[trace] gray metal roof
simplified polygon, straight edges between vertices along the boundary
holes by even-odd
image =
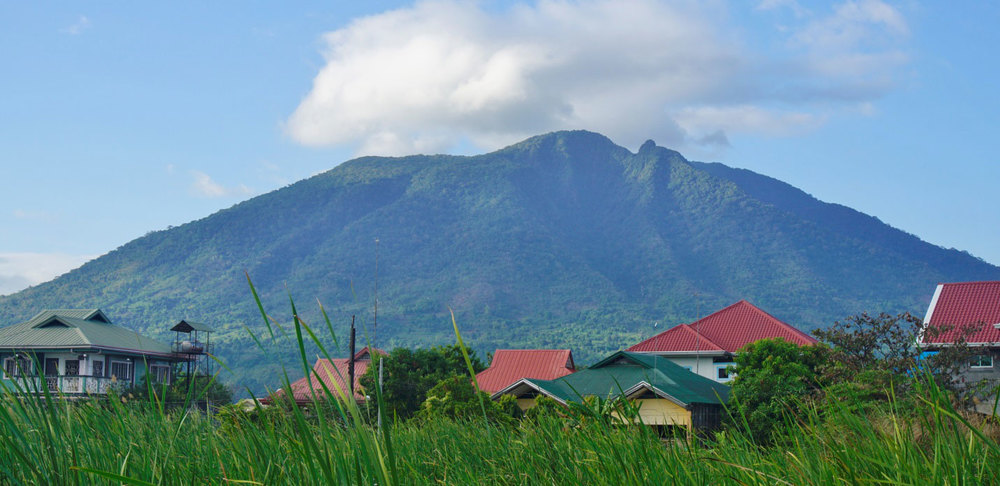
[[[207,332],[212,332],[211,328],[205,324],[183,320],[182,320],[170,329],[171,331],[186,332],[188,333],[192,331]]]
[[[107,317],[98,309],[78,310],[44,310],[28,321],[0,329],[0,349],[14,349],[21,350],[63,348],[104,348],[144,354],[172,355],[171,346],[138,334],[134,331],[105,321]]]

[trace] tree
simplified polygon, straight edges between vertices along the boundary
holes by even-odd
[[[800,346],[780,338],[760,340],[746,345],[736,354],[737,376],[731,383],[730,411],[737,423],[745,426],[753,438],[759,443],[767,443],[773,440],[772,431],[783,422],[783,416],[799,401],[804,399],[820,387],[818,370],[825,360],[829,350],[825,345]]]
[[[502,396],[499,402],[492,401],[487,393],[476,389],[467,374],[453,376],[441,381],[427,392],[427,397],[417,414],[417,418],[423,420],[444,417],[456,420],[481,420],[485,419],[491,422],[510,425],[515,423],[514,419],[520,415],[520,410],[517,406],[516,399],[509,395]]]
[[[388,356],[381,357],[384,369],[382,397],[389,417],[393,415],[405,420],[415,414],[426,398],[428,391],[444,379],[456,376],[464,376],[468,378],[468,370],[461,348],[457,345],[452,345],[413,350],[401,347],[393,349]],[[374,404],[378,379],[378,358],[373,357],[373,363],[359,380],[366,393],[371,398],[370,403]],[[473,365],[474,371],[478,372],[486,368],[473,351],[468,351]]]
[[[824,380],[833,386],[827,393],[836,393],[838,400],[850,402],[855,406],[866,407],[876,402],[888,400],[890,396],[903,397],[913,388],[912,375],[920,371],[929,371],[939,386],[963,396],[973,385],[959,380],[961,370],[966,367],[972,352],[964,339],[967,334],[959,336],[953,344],[929,355],[918,344],[921,332],[927,333],[930,341],[934,341],[935,336],[951,329],[939,326],[925,329],[920,319],[908,313],[893,315],[884,312],[875,316],[864,313],[836,322],[830,328],[813,331],[816,337],[832,346],[830,361],[823,369]],[[969,327],[965,332],[970,332],[975,328]]]

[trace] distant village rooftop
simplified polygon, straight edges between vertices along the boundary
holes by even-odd
[[[942,283],[938,285],[933,296],[924,320],[925,330],[921,335],[921,344],[927,346],[950,344],[962,337],[971,346],[1000,346],[1000,281],[981,281],[977,282]],[[937,332],[927,332],[927,329],[936,329]]]
[[[489,368],[476,375],[476,382],[481,390],[491,394],[495,393],[523,378],[549,380],[557,378],[573,373],[576,369],[570,349],[533,349],[525,350],[497,349],[494,354]]]
[[[801,345],[815,344],[817,340],[792,326],[783,322],[745,300],[740,301],[694,322],[689,324],[681,324],[628,348],[630,352],[665,354],[673,353],[686,354],[697,352],[708,355],[715,354],[720,355],[734,353],[747,344],[766,338],[782,338],[790,342]]]

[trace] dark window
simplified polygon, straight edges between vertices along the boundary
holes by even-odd
[[[46,358],[44,371],[46,376],[58,376],[58,366],[59,358]]]
[[[64,375],[71,376],[75,376],[79,375],[79,360],[65,360],[64,367],[65,365],[65,370]]]
[[[993,368],[993,359],[992,355],[977,355],[972,357],[970,361],[970,367],[975,368]]]
[[[728,372],[726,367],[721,367],[717,369],[717,375],[719,379],[726,379],[729,377]]]
[[[92,371],[93,376],[98,377],[104,377],[104,361],[96,361],[92,363],[93,370]]]
[[[170,373],[170,369],[168,366],[160,365],[151,366],[150,371],[154,383],[169,384]]]
[[[112,377],[119,381],[130,381],[132,377],[132,363],[123,361],[112,361],[110,369]]]
[[[7,377],[15,377],[29,375],[32,371],[32,362],[26,358],[22,357],[17,357],[15,358],[6,358],[4,361],[4,370]]]

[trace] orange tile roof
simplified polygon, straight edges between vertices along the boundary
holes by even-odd
[[[921,341],[926,344],[954,343],[962,335],[969,344],[981,344],[1000,343],[1000,330],[993,325],[1000,323],[1000,281],[983,281],[939,284],[929,308],[925,321],[926,326],[942,329],[950,328],[937,335],[924,332],[921,337]]]
[[[803,332],[779,320],[745,300],[738,302],[690,324],[681,324],[628,348],[629,352],[673,352],[677,353],[696,352],[735,352],[746,344],[767,338],[781,338],[800,345],[815,344],[816,340]]]
[[[477,374],[476,380],[481,390],[491,394],[501,390],[523,378],[546,380],[552,380],[573,373],[575,369],[571,351],[567,349],[557,350],[513,350],[497,349],[494,354],[489,368]]]
[[[300,404],[311,402],[315,397],[321,399],[325,397],[324,384],[333,394],[337,394],[338,387],[345,393],[350,393],[347,385],[349,358],[336,358],[334,359],[318,359],[312,368],[312,373],[290,384],[290,390],[295,401]],[[369,350],[366,346],[355,354],[354,397],[356,401],[362,402],[366,399],[360,384],[360,378],[367,370],[371,362]],[[375,349],[376,353],[385,354],[383,350]],[[281,395],[284,390],[279,390],[276,394]]]

